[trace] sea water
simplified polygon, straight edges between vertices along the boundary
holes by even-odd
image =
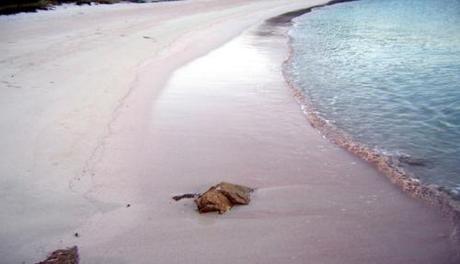
[[[395,157],[399,157],[406,170],[426,184],[435,184],[445,188],[455,199],[460,199],[460,0],[362,0],[319,8],[295,19],[290,33],[293,52],[291,60],[287,67],[288,75],[294,83],[306,96],[319,116],[332,124],[355,141],[362,143],[375,150]]]

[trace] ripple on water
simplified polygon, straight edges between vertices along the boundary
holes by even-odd
[[[354,2],[325,7],[297,18],[291,32],[293,52],[291,63],[287,67],[288,74],[296,86],[301,89],[321,117],[328,120],[355,140],[375,149],[396,155],[403,154],[413,160],[424,160],[428,167],[415,162],[405,162],[404,168],[415,174],[424,184],[435,184],[448,189],[454,197],[460,190],[460,119],[460,26],[460,0],[390,0],[386,1],[372,0]]]

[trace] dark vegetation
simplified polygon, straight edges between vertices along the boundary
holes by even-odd
[[[0,0],[0,14],[12,14],[22,12],[33,12],[37,10],[43,10],[48,9],[54,5],[58,5],[64,3],[76,3],[77,5],[81,5],[94,3],[103,4],[111,4],[120,2],[123,0]],[[127,0],[133,2],[145,2],[145,0]]]

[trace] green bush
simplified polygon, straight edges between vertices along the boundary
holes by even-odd
[[[54,4],[69,3],[75,3],[80,5],[85,4],[89,4],[92,2],[103,4],[111,4],[120,2],[120,0],[0,0],[0,14],[11,14],[21,12],[30,12],[35,11],[41,9],[45,9]]]
[[[51,0],[5,0],[0,2],[0,14],[9,14],[13,13],[22,12],[34,11],[38,9],[44,9],[51,4]]]

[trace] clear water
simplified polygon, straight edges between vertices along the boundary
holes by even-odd
[[[356,140],[372,148],[397,156],[410,156],[415,162],[404,166],[426,184],[436,184],[448,188],[452,195],[460,198],[460,0],[362,0],[320,8],[295,19],[291,32],[293,52],[293,59],[287,70],[298,87],[305,92],[319,114]]]

